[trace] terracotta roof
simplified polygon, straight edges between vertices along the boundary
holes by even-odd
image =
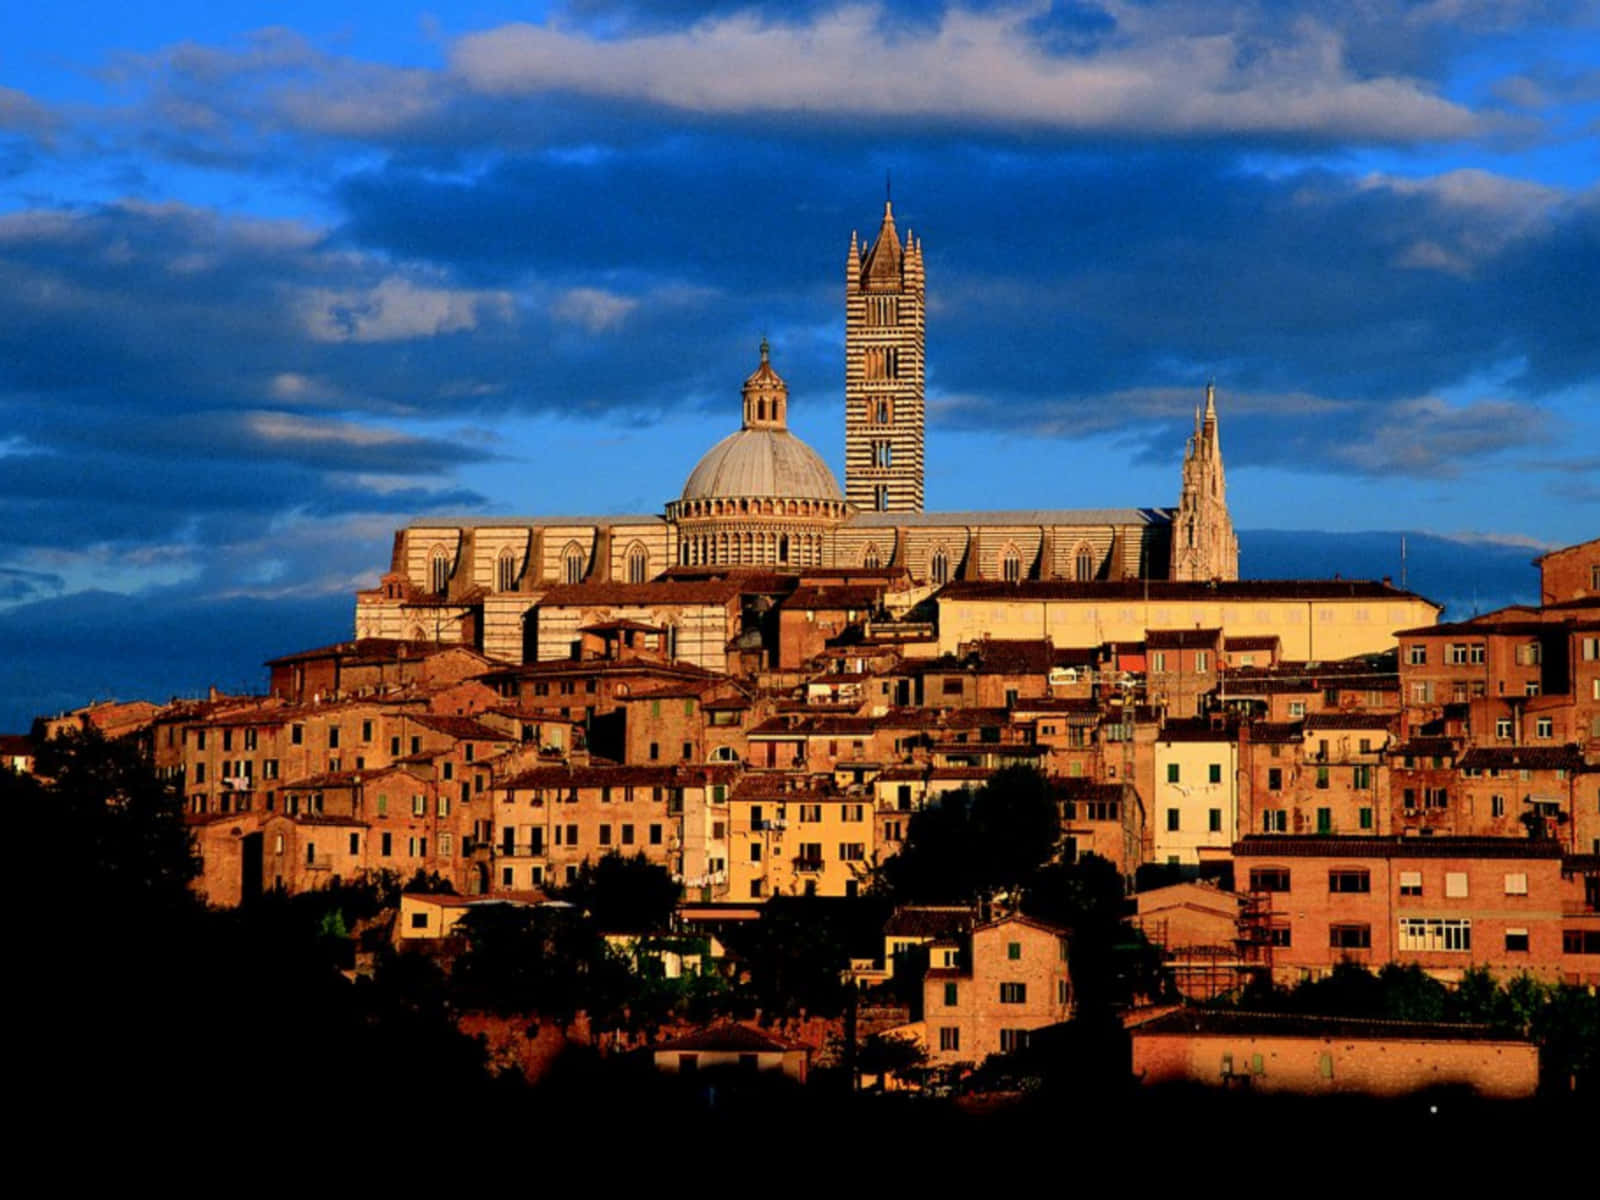
[[[1418,600],[1432,604],[1419,595],[1381,582],[1358,580],[1256,580],[1222,581],[1121,580],[1084,582],[1070,581],[953,581],[936,593],[936,599],[963,601],[1011,599],[1028,600],[1142,600],[1147,594],[1151,602],[1271,600]]]
[[[968,906],[930,906],[903,906],[896,909],[884,925],[883,932],[886,937],[916,937],[939,938],[969,932],[976,922],[976,912]]]
[[[1390,747],[1391,758],[1397,756],[1454,758],[1459,752],[1455,741],[1447,737],[1414,737],[1406,741]]]
[[[1356,836],[1266,835],[1243,838],[1233,846],[1235,857],[1281,858],[1310,857],[1341,859],[1381,858],[1390,859],[1423,858],[1558,859],[1562,857],[1561,844],[1553,840],[1462,836]]]
[[[539,608],[578,607],[617,605],[653,606],[672,605],[725,605],[731,603],[744,590],[738,580],[710,580],[701,582],[609,583],[562,584],[549,589],[537,603]]]
[[[1303,740],[1304,722],[1278,722],[1256,721],[1248,725],[1248,737],[1251,742],[1266,743],[1298,743]]]
[[[663,627],[643,623],[638,621],[621,619],[600,622],[580,627],[579,633],[628,632],[663,633]]]
[[[1146,631],[1146,646],[1151,649],[1162,648],[1213,647],[1221,637],[1222,631],[1219,627],[1208,629],[1152,629]]]
[[[867,613],[876,608],[883,592],[883,588],[863,585],[817,586],[808,585],[797,588],[778,605],[781,610],[857,610]]]
[[[655,1052],[687,1051],[692,1052],[778,1052],[806,1050],[804,1046],[756,1029],[732,1021],[718,1023],[680,1037],[656,1044],[650,1048]]]
[[[635,786],[685,786],[691,782],[680,777],[678,768],[670,766],[590,766],[553,765],[533,767],[494,784],[494,790],[503,792],[514,789],[545,788],[587,788]]]
[[[469,740],[502,743],[513,743],[517,741],[516,737],[490,728],[474,718],[458,716],[441,716],[421,713],[408,715],[410,720],[436,732],[443,733],[459,741]]]
[[[1212,1009],[1183,1008],[1132,1026],[1128,1032],[1134,1037],[1199,1035],[1401,1041],[1456,1041],[1523,1042],[1529,1040],[1508,1035],[1485,1025],[1369,1019]]]
[[[1549,770],[1557,769],[1576,770],[1585,765],[1582,753],[1575,745],[1557,746],[1524,746],[1509,747],[1474,747],[1467,750],[1456,765],[1462,769],[1516,769]]]
[[[1375,710],[1368,712],[1330,712],[1308,713],[1304,720],[1306,730],[1363,730],[1392,728],[1399,717],[1399,712]]]
[[[1280,646],[1280,638],[1276,635],[1224,637],[1224,648],[1229,651],[1240,651],[1269,650]]]

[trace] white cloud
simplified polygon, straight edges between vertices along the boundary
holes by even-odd
[[[515,24],[463,37],[453,47],[451,68],[469,87],[490,94],[517,95],[564,91],[650,102],[705,113],[779,112],[943,119],[969,124],[1000,122],[1070,129],[1176,133],[1291,133],[1407,139],[1451,139],[1479,132],[1479,117],[1406,78],[1359,77],[1347,64],[1339,34],[1310,20],[1295,22],[1274,39],[1247,38],[1226,24],[1194,30],[1164,26],[1136,8],[1118,9],[1119,31],[1090,54],[1056,57],[1040,46],[1029,26],[1048,6],[1024,2],[995,12],[949,10],[932,30],[885,34],[879,9],[860,5],[822,14],[808,24],[765,24],[752,13],[707,20],[683,30],[606,39],[547,25]]]
[[[595,288],[579,287],[567,290],[555,299],[550,308],[551,314],[559,320],[578,325],[591,333],[598,333],[619,327],[628,315],[638,307],[638,299]]]
[[[367,289],[311,289],[303,294],[299,308],[305,330],[316,341],[369,343],[416,339],[475,330],[483,319],[511,320],[515,306],[509,292],[423,287],[394,275]]]

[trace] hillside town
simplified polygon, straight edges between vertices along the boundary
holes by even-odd
[[[354,639],[273,657],[262,694],[97,704],[46,718],[0,745],[6,765],[27,774],[63,736],[89,732],[132,746],[180,805],[197,864],[191,889],[213,911],[383,882],[405,884],[388,915],[388,948],[453,963],[463,995],[504,1008],[607,1005],[671,1074],[726,1062],[800,1079],[842,1041],[855,1074],[905,1084],[914,1073],[854,1060],[861,1029],[895,1039],[902,1065],[959,1078],[1048,1042],[1087,1010],[1114,1015],[1132,1041],[1123,1076],[1271,1090],[1393,1092],[1446,1082],[1509,1098],[1538,1090],[1542,1065],[1528,1030],[1432,1021],[1399,1026],[1343,1012],[1217,1009],[1361,974],[1477,995],[1485,987],[1600,987],[1600,538],[1537,557],[1538,602],[1441,622],[1441,605],[1388,579],[1243,579],[1227,498],[1215,387],[1196,406],[1173,507],[923,512],[925,277],[920,239],[899,233],[888,201],[875,237],[850,240],[845,276],[845,486],[788,427],[788,391],[766,340],[740,394],[740,425],[706,452],[658,515],[420,518],[396,532],[387,572],[355,596]],[[610,959],[571,959],[531,993],[482,964],[500,916],[570,909],[652,975],[750,985],[732,1009],[806,1008],[792,970],[761,972],[762,948],[819,934],[825,911],[859,916],[887,903],[868,930],[835,935],[817,959],[825,997],[789,1029],[745,1019],[638,1021],[641,996],[573,999],[573,979],[604,976]],[[667,924],[615,905],[615,888],[667,881]]]
[[[463,643],[367,637],[274,658],[265,693],[157,703],[107,703],[39,720],[32,738],[7,737],[5,765],[27,772],[36,740],[84,729],[135,741],[159,775],[181,794],[201,867],[193,885],[210,906],[241,906],[266,893],[303,893],[382,873],[439,884],[404,899],[395,938],[412,946],[444,945],[460,917],[482,902],[546,903],[604,855],[642,856],[681,884],[680,928],[709,930],[756,917],[773,898],[864,896],[922,811],[1012,768],[1043,774],[1055,807],[1060,860],[1106,859],[1124,883],[1128,924],[1144,933],[1183,998],[1214,1001],[1263,978],[1285,986],[1326,977],[1342,964],[1413,965],[1449,985],[1474,971],[1592,987],[1600,983],[1600,539],[1538,557],[1540,603],[1442,623],[1428,600],[1385,582],[953,581],[930,591],[896,568],[676,568],[647,583],[552,585],[537,606],[540,621],[571,630],[566,655],[512,664]],[[910,1024],[932,1063],[979,1063],[1072,1016],[1068,932],[1000,908],[901,909],[884,929],[884,951],[850,962],[858,987],[884,982],[907,946],[928,948],[922,1020]],[[718,669],[673,655],[668,621],[688,625],[709,609],[726,656]],[[794,1050],[739,1025],[728,1054]],[[1215,1019],[1178,1026],[1159,1014],[1148,1035],[1216,1036]]]

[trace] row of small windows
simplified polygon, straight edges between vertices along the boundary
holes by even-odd
[[[822,536],[746,532],[685,538],[680,544],[681,565],[772,564],[820,565],[822,561]],[[588,566],[588,554],[579,542],[571,542],[562,550],[560,578],[566,584],[581,584]],[[440,546],[430,554],[430,588],[437,594],[446,593],[452,572],[450,551]],[[625,562],[626,582],[645,583],[651,578],[649,552],[637,542],[627,551]],[[515,590],[519,574],[516,553],[506,548],[496,559],[495,587],[501,592]],[[1015,546],[1008,544],[1001,552],[1001,577],[1008,582],[1019,582],[1023,576],[1022,556]],[[937,586],[948,582],[951,576],[950,553],[940,546],[930,558],[928,579]],[[1080,581],[1092,581],[1097,574],[1094,551],[1085,544],[1074,553],[1074,575]],[[862,564],[869,569],[880,569],[885,558],[875,544],[866,550]],[[888,466],[892,456],[887,442],[874,442],[874,465]],[[888,485],[875,486],[872,506],[883,512],[889,505]]]
[[[582,582],[589,556],[579,543],[573,542],[563,549],[561,559],[561,578],[564,583],[573,584]],[[434,549],[430,557],[429,578],[431,590],[439,594],[445,594],[452,573],[450,552],[442,547]],[[495,588],[502,592],[515,590],[519,574],[516,553],[508,548],[501,551],[496,561]],[[634,544],[626,554],[626,578],[629,583],[644,583],[650,578],[649,552],[641,545]]]
[[[874,347],[865,349],[864,356],[865,377],[870,380],[897,380],[899,376],[899,349],[894,347]]]
[[[888,296],[868,296],[865,303],[866,324],[877,326],[892,326],[898,323],[898,302],[896,297]]]
[[[796,534],[765,532],[724,533],[687,536],[680,543],[680,564],[687,565],[791,564],[802,566],[819,566],[823,559],[823,537],[818,534]]]

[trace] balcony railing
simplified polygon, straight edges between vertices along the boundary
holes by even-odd
[[[331,871],[333,865],[331,856],[313,856],[306,859],[305,868],[310,871]]]
[[[821,858],[797,857],[793,861],[794,868],[797,872],[806,873],[821,872],[824,868],[824,863]]]

